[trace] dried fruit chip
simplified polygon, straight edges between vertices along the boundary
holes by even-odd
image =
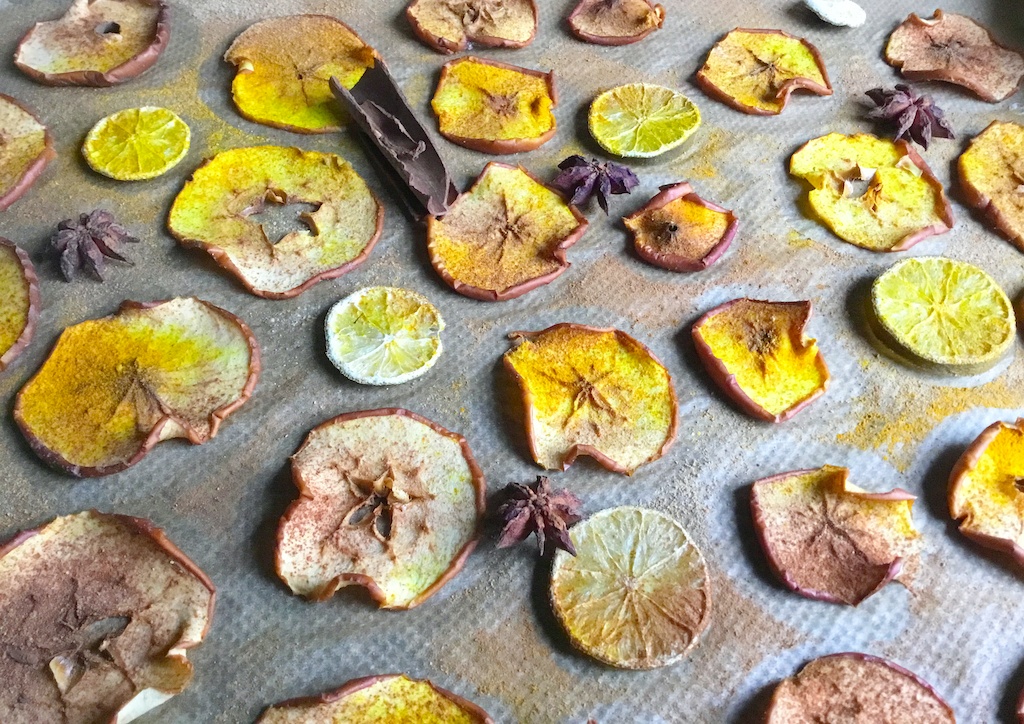
[[[440,133],[455,144],[486,153],[503,154],[534,150],[549,140],[555,133],[556,121],[551,109],[557,104],[553,74],[473,57],[464,57],[445,63],[431,106],[438,118]]]
[[[960,158],[958,164],[960,181],[967,201],[981,212],[991,226],[1004,235],[1024,252],[1024,125],[1011,122],[993,121],[982,133],[975,137]]]
[[[558,277],[571,266],[565,257],[567,249],[579,239],[587,228],[587,221],[575,207],[567,204],[561,195],[544,185],[522,168],[492,162],[487,165],[472,187],[458,198],[443,218],[427,218],[428,250],[432,264],[444,281],[461,294],[485,301],[497,301],[515,298]]]
[[[459,571],[476,544],[479,523],[485,511],[485,487],[483,477],[464,438],[410,412],[398,408],[343,414],[315,428],[292,459],[293,479],[301,494],[282,518],[277,534],[276,572],[294,593],[319,601],[330,598],[338,588],[350,585],[363,585],[382,608],[407,609],[418,605],[435,593]]]
[[[751,493],[751,505],[756,532],[772,570],[788,588],[808,598],[855,606],[899,576],[920,552],[920,535],[911,521],[914,496],[899,488],[885,493],[871,493],[849,483],[847,468],[826,466],[819,469],[789,472],[754,482]]]
[[[677,423],[677,401],[669,373],[646,347],[622,331],[562,323],[539,332],[517,332],[510,335],[517,345],[504,355],[504,365],[520,388],[524,400],[527,434],[533,459],[545,469],[567,469],[579,455],[589,455],[609,470],[631,474],[640,466],[661,457],[675,438]]]
[[[9,96],[0,93],[0,211],[4,211],[27,191],[51,160],[56,156],[49,131],[34,115]]]
[[[202,643],[212,619],[215,597],[213,583],[151,522],[143,519],[89,511],[58,518],[39,528],[22,532],[0,548],[0,637],[7,653],[0,660],[0,705],[6,722],[128,722],[183,691],[191,681],[193,670],[187,650]]]
[[[339,130],[343,122],[329,86],[330,78],[335,77],[347,88],[351,88],[375,62],[375,52],[351,28],[335,18],[323,15],[299,15],[267,19],[254,24],[237,37],[223,58],[237,68],[232,85],[233,100],[242,116],[257,123],[302,133],[325,133]]]
[[[780,682],[773,695],[765,724],[791,724],[807,722],[885,722],[889,724],[955,724],[955,714],[930,685],[909,671],[887,660],[860,653],[843,653],[822,657],[808,663],[796,676]]]
[[[935,370],[956,374],[974,374],[990,368],[1000,361],[1012,346],[1015,336],[1015,317],[1011,301],[991,276],[974,265],[939,257],[919,257],[898,262],[875,280],[871,288],[872,318],[879,341],[910,362]]]
[[[0,237],[0,373],[8,368],[28,345],[31,341],[40,310],[38,280],[31,260],[26,252],[7,239]]]
[[[695,193],[688,182],[664,186],[644,207],[623,219],[626,226],[633,234],[636,252],[650,264],[674,271],[698,271],[706,268],[719,259],[728,248],[737,230],[738,220],[732,212],[703,199]]]
[[[665,16],[664,8],[647,0],[581,0],[569,17],[569,25],[574,35],[584,41],[601,45],[624,45],[638,42],[663,25]]]
[[[643,83],[634,83],[613,88],[598,95],[591,104],[588,117],[588,127],[593,137],[603,149],[612,154],[624,157],[647,158],[660,155],[682,144],[701,124],[700,110],[684,95],[666,87]]]
[[[44,460],[76,476],[96,477],[118,472],[138,463],[159,441],[184,437],[194,444],[202,444],[215,436],[222,422],[248,399],[259,375],[259,348],[249,328],[234,315],[196,298],[179,298],[167,301],[150,303],[125,302],[115,315],[65,328],[47,361],[18,394],[13,415],[35,452]]]
[[[184,245],[201,247],[223,267],[237,276],[249,291],[264,298],[279,299],[296,296],[317,282],[342,275],[365,261],[381,233],[384,209],[352,166],[337,155],[273,146],[234,149],[220,153],[198,168],[173,203],[168,220],[169,229]],[[309,230],[291,231],[275,241],[269,238],[260,217],[269,204],[297,204],[315,207],[298,218]]]
[[[469,48],[471,44],[487,47],[521,48],[533,41],[537,27],[537,9],[534,0],[413,0],[406,9],[406,16],[417,36],[434,49],[443,53],[451,53]]]
[[[1024,55],[999,44],[988,30],[970,17],[937,10],[931,19],[922,19],[914,12],[891,34],[885,52],[885,59],[891,65],[899,69],[904,77],[917,81],[945,81],[966,87],[984,100],[994,102],[1004,100],[1014,93],[1024,79]]]
[[[954,223],[951,207],[941,184],[921,157],[907,142],[884,140],[869,134],[845,135],[833,133],[808,141],[790,159],[790,174],[811,184],[808,200],[814,213],[840,238],[859,247],[875,251],[904,251],[925,238],[950,231]]]
[[[102,119],[93,127],[87,136],[83,148],[83,154],[90,166],[99,173],[118,180],[127,181],[152,179],[165,173],[177,165],[186,155],[190,146],[190,128],[178,115],[167,109],[155,107],[143,107],[123,110]]]
[[[39,82],[49,85],[110,86],[132,79],[150,68],[167,46],[170,36],[170,16],[168,4],[160,0],[74,0],[64,16],[57,20],[36,23],[22,39],[15,54],[15,63],[20,70]]]
[[[810,301],[778,302],[743,299],[732,300],[708,312],[693,325],[692,334],[698,355],[712,379],[749,415],[771,422],[781,422],[790,418],[827,390],[830,375],[815,340],[806,339],[805,332],[812,310]]]
[[[551,594],[554,610],[575,647],[606,664],[629,669],[651,669],[669,665],[685,657],[708,624],[710,609],[710,587],[705,559],[677,521],[657,511],[625,506],[601,511],[573,527],[569,533],[577,552],[576,558],[564,551],[556,552],[551,575]]]
[[[832,89],[820,52],[805,39],[794,37],[780,30],[757,30],[735,29],[729,33],[713,47],[704,65],[697,74],[698,85],[711,96],[744,113],[760,115],[777,115],[787,106],[791,93],[799,89],[823,96],[832,95]]]
[[[311,724],[315,723],[386,724],[493,724],[493,720],[480,707],[428,681],[411,679],[404,675],[391,674],[367,677],[350,681],[337,690],[312,697],[290,700],[268,708],[256,724]]]

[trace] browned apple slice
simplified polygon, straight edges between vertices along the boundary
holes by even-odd
[[[0,705],[5,723],[40,722],[127,723],[183,691],[193,678],[193,668],[187,650],[202,643],[212,620],[215,599],[214,584],[151,521],[127,516],[89,511],[57,518],[38,529],[23,531],[0,548],[0,635],[5,653],[0,659]]]
[[[411,679],[401,673],[366,677],[349,681],[337,690],[310,697],[289,700],[267,708],[257,724],[324,724],[345,722],[363,724],[490,724],[494,721],[478,706],[426,680]]]
[[[33,265],[27,253],[8,240],[0,237],[0,373],[10,366],[31,341],[40,309],[38,282]]]
[[[955,713],[930,685],[908,670],[888,660],[861,653],[842,653],[822,657],[811,661],[795,676],[780,682],[773,694],[765,724],[789,724],[817,722],[851,722],[903,724],[956,724]]]
[[[406,9],[406,15],[416,34],[428,45],[438,51],[446,54],[467,49],[473,44],[485,47],[521,48],[533,41],[537,27],[537,8],[534,0],[413,0]]]
[[[75,0],[63,17],[57,20],[36,23],[22,39],[15,54],[15,65],[36,81],[49,85],[112,86],[134,78],[150,68],[167,46],[170,36],[170,14],[168,4],[162,0]]]
[[[422,603],[458,573],[476,544],[479,524],[485,510],[485,486],[482,474],[463,437],[404,409],[384,409],[343,414],[315,428],[292,459],[292,475],[300,495],[281,519],[277,535],[276,566],[278,574],[294,593],[319,601],[329,599],[341,586],[360,585],[384,608],[409,609]]]
[[[234,274],[251,293],[271,299],[293,298],[321,280],[339,277],[364,262],[372,250],[383,228],[383,207],[349,163],[336,155],[275,146],[265,146],[234,149],[220,153],[198,168],[174,201],[168,219],[169,231],[185,245],[203,248],[221,266]],[[308,229],[288,232],[274,242],[268,235],[260,216],[269,205],[299,204],[315,207],[296,216]]]
[[[979,210],[989,225],[1010,240],[1016,246],[1024,252],[1024,125],[1006,121],[993,121],[984,131],[973,139],[958,161],[959,177],[967,202]]]
[[[855,606],[904,572],[906,564],[918,556],[920,548],[920,535],[913,525],[912,512],[914,496],[899,488],[886,493],[871,493],[849,483],[847,468],[826,466],[819,469],[783,473],[754,483],[751,492],[751,504],[756,532],[772,569],[787,587],[805,597]]]
[[[195,298],[180,298],[152,303],[124,302],[116,314],[65,328],[46,362],[18,393],[13,416],[33,449],[44,460],[76,476],[95,477],[118,472],[138,463],[159,441],[184,437],[194,444],[202,444],[215,436],[222,422],[248,399],[256,383],[260,367],[258,344],[247,326],[233,314]]]
[[[48,163],[56,156],[49,131],[35,116],[11,97],[0,94],[0,211],[4,211],[27,191],[40,175]]]
[[[568,23],[574,35],[586,42],[602,45],[624,45],[638,42],[655,30],[659,29],[664,22],[665,14],[663,7],[648,0],[581,0],[569,17]]]

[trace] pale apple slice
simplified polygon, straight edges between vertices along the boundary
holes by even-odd
[[[546,469],[566,469],[581,455],[589,455],[608,470],[631,475],[638,467],[661,457],[673,442],[677,428],[677,401],[670,374],[648,348],[623,331],[563,323],[538,332],[514,332],[510,336],[516,346],[504,355],[504,365],[519,387],[524,401],[527,438],[534,461]]]
[[[31,341],[40,310],[38,280],[32,263],[27,253],[8,240],[0,237],[0,373],[8,368]]]
[[[0,708],[5,722],[105,722],[120,724],[132,720],[184,690],[193,678],[193,665],[187,658],[188,650],[202,643],[212,621],[215,599],[214,584],[151,521],[127,516],[88,511],[58,518],[37,529],[24,531],[0,547],[0,638],[4,643],[4,656],[0,657]]]
[[[79,477],[96,477],[118,472],[138,463],[159,441],[184,437],[194,444],[202,444],[215,437],[222,422],[250,397],[260,370],[259,347],[249,328],[231,313],[195,298],[180,298],[152,303],[124,302],[116,314],[66,328],[45,363],[18,393],[13,415],[33,450],[47,462]]]
[[[336,155],[276,146],[236,148],[220,153],[198,168],[174,201],[168,219],[169,231],[185,245],[201,247],[221,266],[235,275],[252,294],[272,299],[295,297],[319,281],[339,277],[367,259],[383,228],[383,208],[365,182],[346,161]],[[308,204],[317,208],[297,216],[308,229],[288,232],[274,243],[258,218],[268,204]]]
[[[537,8],[534,0],[413,0],[406,9],[406,16],[417,36],[433,49],[448,54],[466,49],[473,45],[488,47],[521,48],[533,41],[537,28]]]
[[[459,572],[476,544],[485,505],[485,482],[465,439],[416,414],[397,408],[343,414],[315,428],[292,458],[292,475],[300,496],[283,515],[277,532],[276,571],[293,592],[319,602],[330,598],[340,587],[362,585],[382,608],[409,609],[422,603]]]
[[[170,37],[170,13],[168,4],[162,0],[73,0],[71,7],[61,19],[37,23],[22,39],[15,54],[15,65],[35,80],[46,85],[112,86],[134,78],[150,68],[168,45]]]
[[[346,722],[364,724],[480,724],[493,724],[493,720],[482,708],[426,680],[412,679],[403,674],[386,674],[366,677],[349,681],[340,688],[317,696],[294,699],[268,707],[256,724],[325,724]]]
[[[1024,125],[1006,121],[993,121],[984,131],[973,139],[958,160],[959,179],[967,202],[981,213],[990,226],[1010,240],[1019,249],[1024,250]]]
[[[648,0],[581,0],[569,17],[568,22],[574,35],[584,41],[600,45],[624,45],[638,42],[663,25],[665,17],[665,12],[663,7]]]
[[[886,493],[872,493],[848,483],[849,470],[841,467],[825,466],[819,469],[789,472],[754,482],[751,493],[751,505],[756,532],[772,570],[788,588],[808,598],[850,605],[856,605],[911,569],[920,551],[920,535],[913,525],[912,508],[915,497],[904,490],[895,489]]]
[[[46,166],[56,155],[50,133],[38,118],[11,97],[0,94],[0,211],[4,211],[27,191],[44,170]]]

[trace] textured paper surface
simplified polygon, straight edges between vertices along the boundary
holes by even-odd
[[[113,89],[47,88],[33,84],[6,60],[0,68],[0,89],[33,107],[54,132],[59,158],[30,192],[0,217],[0,232],[29,250],[38,266],[44,307],[35,340],[14,368],[0,376],[0,536],[89,507],[151,518],[209,574],[219,589],[215,620],[206,643],[191,654],[197,673],[191,689],[145,718],[146,722],[250,723],[268,703],[330,689],[355,676],[400,671],[430,679],[481,704],[499,722],[753,722],[770,686],[817,655],[853,649],[893,659],[931,682],[966,722],[1012,721],[1013,703],[1024,681],[1020,575],[1013,565],[965,541],[949,521],[945,503],[947,474],[959,453],[990,422],[1024,413],[1024,350],[983,377],[953,382],[922,376],[879,354],[862,334],[864,296],[871,278],[907,254],[946,255],[985,267],[1016,301],[1024,288],[1024,255],[980,225],[953,189],[956,229],[899,255],[872,254],[843,243],[799,211],[803,187],[785,174],[788,157],[804,141],[830,131],[869,131],[861,93],[899,78],[880,56],[889,32],[912,10],[930,14],[932,5],[864,0],[869,22],[857,30],[830,28],[791,0],[665,0],[666,26],[637,45],[606,49],[574,41],[563,23],[576,0],[543,0],[538,39],[523,51],[481,51],[487,57],[556,72],[559,132],[545,147],[513,159],[544,179],[566,154],[598,152],[585,131],[586,104],[597,92],[621,82],[650,81],[682,89],[701,107],[704,125],[676,154],[634,166],[643,182],[631,198],[614,197],[610,219],[590,207],[591,228],[568,255],[573,267],[558,280],[511,302],[488,304],[460,297],[442,284],[427,261],[423,229],[411,227],[348,135],[302,136],[249,123],[236,114],[228,97],[232,70],[220,58],[235,35],[257,19],[296,12],[334,13],[380,50],[429,129],[435,129],[428,102],[444,58],[417,42],[402,15],[403,0],[237,2],[176,0],[170,48],[149,74]],[[545,573],[529,545],[499,552],[485,539],[460,576],[412,612],[382,612],[353,590],[316,605],[291,596],[272,572],[272,544],[277,520],[294,496],[287,461],[312,426],[345,411],[402,405],[467,436],[493,491],[510,480],[529,481],[540,471],[529,461],[516,393],[499,365],[509,331],[539,329],[562,320],[620,327],[650,346],[672,372],[680,400],[680,435],[666,456],[628,479],[583,461],[553,480],[584,498],[588,512],[623,503],[651,506],[679,518],[703,551],[713,574],[712,622],[699,647],[680,665],[643,674],[610,670],[573,653],[548,610]],[[239,315],[251,325],[263,348],[264,372],[253,397],[207,446],[165,443],[131,471],[103,479],[76,482],[36,461],[9,417],[13,398],[65,326],[114,311],[123,299],[150,300],[194,293]],[[369,260],[357,270],[285,302],[252,297],[200,252],[183,250],[164,230],[167,209],[184,180],[203,158],[224,149],[266,142],[339,153],[354,164],[387,204],[384,235]],[[754,542],[747,508],[748,484],[761,476],[829,463],[851,467],[853,483],[877,492],[900,486],[921,496],[914,513],[926,544],[913,593],[892,585],[854,609],[804,600],[774,583]],[[704,310],[742,295],[778,300],[810,298],[816,307],[811,326],[834,377],[830,391],[791,421],[776,427],[741,415],[711,384],[695,358],[688,327]],[[447,319],[444,354],[433,371],[416,382],[387,390],[361,387],[342,378],[326,359],[321,330],[326,309],[341,296],[370,284],[398,284],[423,292]],[[781,117],[755,118],[740,114],[698,92],[692,78],[713,43],[732,27],[781,27],[818,45],[837,92],[830,99],[796,94]],[[737,212],[741,227],[731,249],[707,272],[674,275],[638,260],[618,217],[639,208],[662,184],[688,179],[699,194]],[[138,105],[163,105],[181,114],[193,128],[192,151],[178,169],[152,182],[120,184],[90,173],[78,150],[86,131],[105,114]],[[46,241],[59,220],[97,207],[112,210],[142,242],[128,250],[137,266],[111,268],[108,283],[62,282]],[[978,101],[953,87],[927,85],[961,138],[937,142],[923,155],[947,187],[959,150],[993,119],[1024,121],[1021,93],[997,106]],[[61,0],[0,0],[0,54],[10,60],[17,40],[35,19],[60,15]],[[1024,46],[1024,7],[1019,0],[954,0],[943,9],[968,13]],[[462,188],[491,159],[438,140]]]

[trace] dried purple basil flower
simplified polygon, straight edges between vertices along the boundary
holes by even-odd
[[[944,117],[944,113],[928,95],[920,95],[907,84],[897,84],[893,90],[878,88],[867,91],[866,95],[879,107],[869,111],[869,118],[892,121],[897,123],[896,139],[909,138],[926,149],[933,137],[951,139],[955,137],[954,131]]]
[[[497,514],[503,527],[497,546],[504,548],[526,540],[532,533],[536,533],[542,556],[551,555],[557,547],[575,556],[576,552],[567,529],[582,518],[579,512],[581,501],[567,490],[551,491],[549,478],[540,475],[535,483],[526,485],[515,483],[508,484],[503,491],[506,500],[498,507]]]
[[[576,205],[584,203],[596,194],[601,209],[608,215],[608,196],[612,194],[629,194],[639,183],[639,179],[628,167],[612,162],[600,162],[595,159],[589,161],[578,155],[573,155],[562,161],[558,167],[561,171],[551,183],[565,194],[571,195],[570,203]]]
[[[140,241],[131,235],[116,221],[111,213],[103,210],[95,210],[89,213],[80,215],[78,219],[68,219],[59,223],[58,230],[52,239],[52,246],[60,255],[60,269],[66,281],[71,281],[79,269],[86,269],[102,282],[106,259],[113,259],[130,265],[131,263],[122,253],[122,243],[135,243]]]

